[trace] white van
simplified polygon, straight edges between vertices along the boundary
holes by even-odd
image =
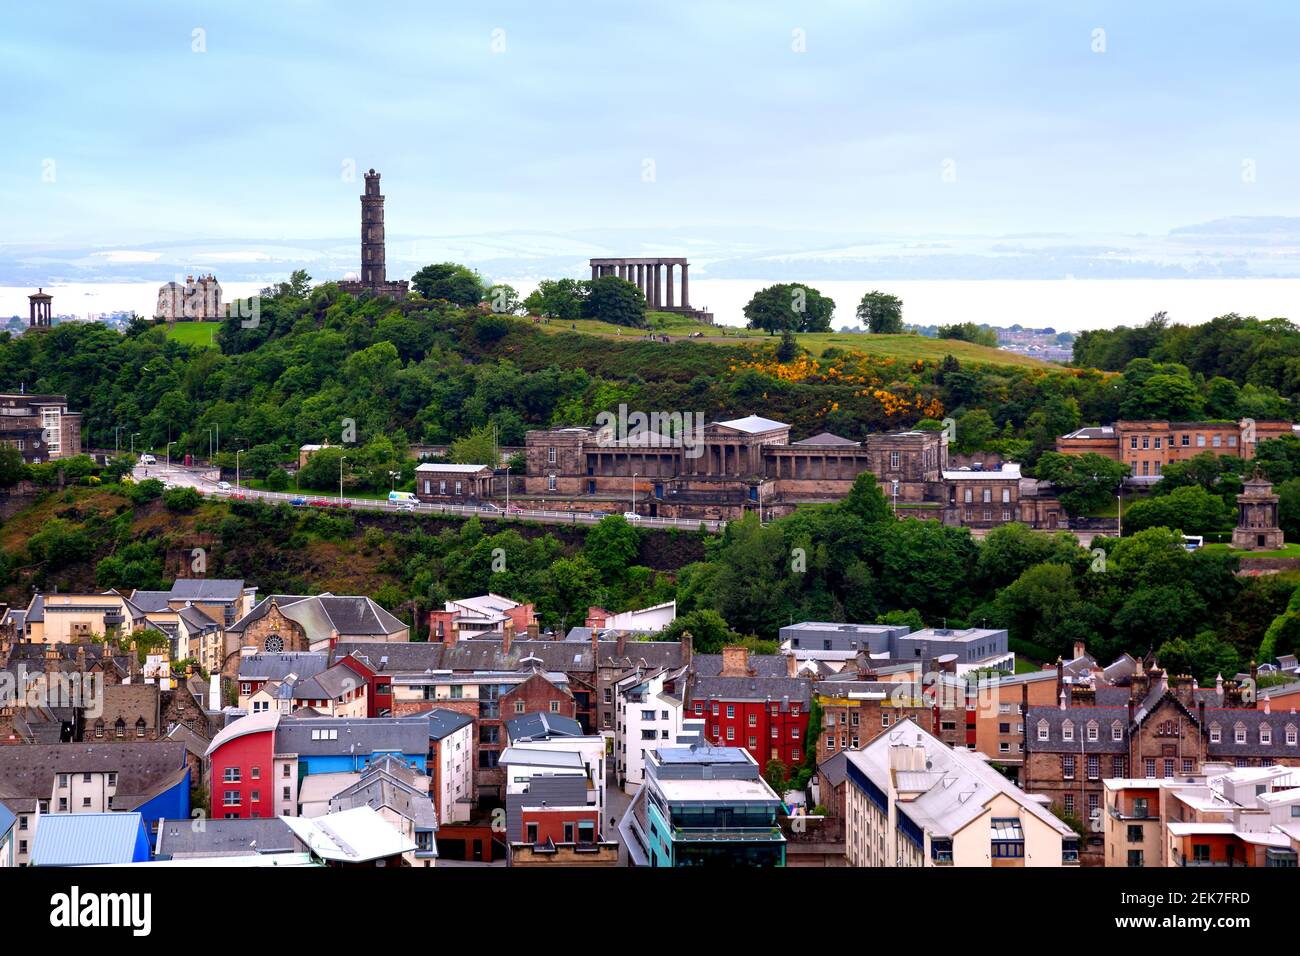
[[[388,497],[389,504],[409,504],[413,505],[418,504],[419,500],[415,494],[410,492],[396,491],[391,491]]]

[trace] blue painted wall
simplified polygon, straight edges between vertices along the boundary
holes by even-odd
[[[190,817],[191,810],[190,795],[190,772],[188,767],[183,777],[172,787],[160,793],[134,809],[142,815],[144,824],[152,830],[155,823],[161,819],[186,819]]]

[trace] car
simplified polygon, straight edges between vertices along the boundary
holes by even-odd
[[[597,510],[590,512],[590,515],[595,518],[601,518],[609,516],[609,512]]]
[[[291,499],[290,504],[295,507],[302,507],[307,503],[305,498],[299,496]]]
[[[416,509],[416,504],[409,502],[402,502],[397,505],[397,510],[408,512],[414,512]]]
[[[350,509],[352,506],[350,501],[332,501],[328,502],[329,506],[344,509]]]
[[[503,513],[503,509],[495,504],[485,502],[479,504],[479,510],[486,512],[497,513]]]
[[[627,521],[638,521],[642,520],[642,516],[638,513],[629,511],[624,513],[623,516]]]
[[[308,502],[309,506],[314,507],[329,507],[330,502],[324,499],[314,499]]]
[[[142,454],[138,462],[143,465],[156,465],[157,463],[156,457],[150,454]]]
[[[224,492],[229,492],[232,488],[229,482],[225,481],[218,481],[217,486],[218,490]]]

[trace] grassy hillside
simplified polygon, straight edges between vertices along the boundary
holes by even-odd
[[[197,345],[217,347],[216,334],[220,327],[220,322],[175,322],[167,330],[167,338],[185,345]]]
[[[1030,357],[953,339],[935,339],[911,334],[875,335],[832,332],[828,333],[801,333],[796,335],[797,343],[819,358],[826,349],[833,347],[865,355],[911,361],[941,361],[949,354],[963,362],[1048,369],[1056,366]],[[710,326],[679,315],[651,312],[648,316],[649,330],[676,340],[685,339],[693,343],[736,345],[762,345],[774,343],[778,339],[764,332],[725,326]],[[543,331],[554,334],[577,332],[622,340],[644,338],[646,332],[591,320],[579,320],[572,323],[554,322],[538,325]],[[690,334],[703,331],[703,338],[689,339]]]

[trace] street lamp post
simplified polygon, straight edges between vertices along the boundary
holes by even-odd
[[[508,515],[510,510],[509,501],[509,493],[510,489],[509,485],[510,473],[510,465],[505,468],[506,474],[505,501],[506,499],[506,514]]]
[[[133,457],[134,455],[134,438],[139,436],[140,434],[138,431],[130,436],[130,452]]]
[[[340,457],[339,474],[339,500],[340,506],[343,502],[343,468],[345,457],[341,455]]]
[[[635,483],[639,474],[634,472],[632,476],[631,489],[632,500],[631,505],[631,513],[636,514],[635,499]]]

